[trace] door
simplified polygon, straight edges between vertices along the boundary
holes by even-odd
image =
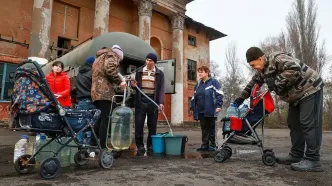
[[[163,70],[165,82],[165,93],[168,94],[175,94],[175,72],[176,68],[175,63],[176,62],[175,59],[171,59],[167,60],[162,60],[157,62],[156,65],[162,72]]]

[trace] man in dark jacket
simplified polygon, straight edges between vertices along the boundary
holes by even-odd
[[[89,56],[86,60],[85,64],[82,65],[79,69],[79,71],[76,77],[76,88],[78,103],[77,108],[80,109],[94,109],[95,107],[92,102],[91,97],[92,74],[92,65],[95,60],[96,59],[92,56]]]
[[[135,76],[135,82],[131,80],[131,85],[134,87],[138,86],[144,93],[158,104],[160,109],[163,110],[164,108],[164,98],[165,90],[164,73],[154,65],[157,61],[157,57],[154,53],[149,53],[146,58],[146,65],[137,69]],[[147,124],[149,131],[147,141],[147,146],[148,150],[152,150],[152,141],[151,136],[156,134],[156,130],[158,117],[158,108],[150,101],[143,95],[138,91],[136,91],[135,100],[135,138],[137,149],[139,152],[145,151],[143,140],[144,130],[144,123],[147,114]]]
[[[281,158],[277,158],[278,163],[290,165],[293,170],[298,171],[321,171],[320,156],[319,152],[322,138],[322,124],[323,90],[324,83],[318,73],[302,62],[287,53],[281,52],[275,52],[268,55],[264,54],[258,47],[252,47],[248,49],[246,54],[247,60],[251,67],[257,71],[250,82],[247,84],[240,97],[235,100],[239,106],[245,99],[249,97],[251,89],[256,83],[261,85],[266,82],[270,91],[274,91],[282,100],[289,103],[289,109],[287,121],[290,132],[292,147],[288,156]]]
[[[76,107],[78,109],[87,110],[96,108],[91,99],[91,94],[92,74],[92,65],[95,59],[95,57],[91,56],[89,56],[86,60],[84,64],[79,68],[79,71],[76,77],[76,91],[77,95],[78,103]],[[86,133],[86,143],[88,144],[90,143],[91,135],[91,131],[84,133],[80,133],[78,137],[78,141],[83,144],[84,136]]]

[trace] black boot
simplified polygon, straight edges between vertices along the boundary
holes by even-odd
[[[277,163],[287,165],[291,165],[292,163],[296,163],[300,162],[303,158],[298,157],[294,157],[290,155],[285,156],[287,157],[280,157],[276,159]]]
[[[291,165],[291,169],[295,171],[308,172],[321,172],[324,170],[321,167],[320,161],[313,161],[305,159],[301,160],[300,162],[296,163],[292,163]]]

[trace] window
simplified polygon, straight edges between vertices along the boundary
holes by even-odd
[[[191,101],[192,97],[188,97],[188,113],[190,116],[191,112],[190,108],[191,106]]]
[[[14,78],[14,74],[16,70],[16,64],[2,63],[0,61],[0,84],[1,82],[0,91],[0,100],[3,101],[9,101],[10,99],[11,94],[12,94],[14,82],[13,83]]]
[[[188,36],[188,44],[194,46],[196,46],[196,37],[189,35]]]
[[[58,42],[57,47],[60,48],[65,49],[69,49],[70,47],[70,40],[65,38],[59,37],[58,38]],[[60,57],[66,54],[68,52],[66,52],[62,50],[58,50],[57,55],[59,57]]]
[[[196,68],[196,61],[195,61],[188,59],[188,80],[191,80],[196,81],[196,73],[197,75]]]

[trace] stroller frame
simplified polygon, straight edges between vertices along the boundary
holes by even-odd
[[[268,93],[268,91],[267,90],[256,96],[251,99],[254,99],[261,96],[262,97],[261,101],[263,102],[263,107],[262,109],[263,113],[263,117],[258,120],[257,122],[252,125],[250,123],[246,117],[250,112],[253,108],[249,108],[245,115],[242,118],[245,122],[249,130],[245,131],[243,134],[247,135],[250,131],[251,132],[250,136],[254,138],[253,143],[252,141],[251,145],[257,145],[259,148],[262,158],[263,163],[268,166],[273,166],[276,162],[276,158],[274,153],[272,149],[264,149],[263,145],[264,143],[264,120],[269,115],[264,112],[266,112],[265,108],[264,95]],[[236,135],[236,131],[231,131],[223,142],[217,149],[214,157],[215,161],[219,163],[223,162],[228,159],[232,156],[232,151],[231,147],[228,146],[229,141]],[[255,129],[260,124],[262,124],[262,138],[261,140]],[[223,122],[230,121],[230,117],[224,117],[221,121]],[[225,139],[225,135],[224,133],[224,137]]]
[[[64,121],[65,125],[60,128],[62,129],[50,129],[28,128],[12,128],[12,130],[34,132],[45,132],[47,136],[52,138],[43,145],[35,152],[31,155],[25,154],[16,159],[14,167],[17,172],[21,174],[27,174],[31,172],[35,168],[36,164],[35,157],[41,152],[48,152],[53,153],[53,157],[48,158],[42,161],[40,165],[39,175],[45,179],[51,179],[56,177],[60,172],[61,165],[58,156],[62,149],[66,147],[78,148],[78,152],[75,154],[74,159],[75,163],[79,166],[82,166],[86,164],[90,158],[89,157],[89,150],[91,149],[99,151],[99,155],[98,162],[101,167],[107,169],[111,168],[114,160],[113,153],[106,150],[101,147],[99,139],[97,141],[97,146],[93,146],[78,142],[77,138],[79,134],[86,131],[86,129],[90,128],[93,135],[96,139],[98,139],[96,134],[92,126],[96,123],[100,116],[100,110],[96,109],[90,110],[94,114],[90,122],[86,117],[87,124],[76,133],[73,128],[70,124],[66,116],[66,111],[62,107],[56,98],[54,94],[52,94],[50,87],[46,80],[45,76],[40,67],[35,61],[29,60],[25,60],[18,64],[17,68],[26,64],[32,64],[37,69],[42,83],[45,87],[51,94],[48,98],[54,103],[57,110],[60,118]],[[61,145],[56,151],[42,151],[45,147],[54,141],[54,140]],[[64,143],[60,142],[62,137],[71,137]],[[75,146],[69,145],[73,140],[77,145]],[[86,110],[79,110],[83,112]]]

